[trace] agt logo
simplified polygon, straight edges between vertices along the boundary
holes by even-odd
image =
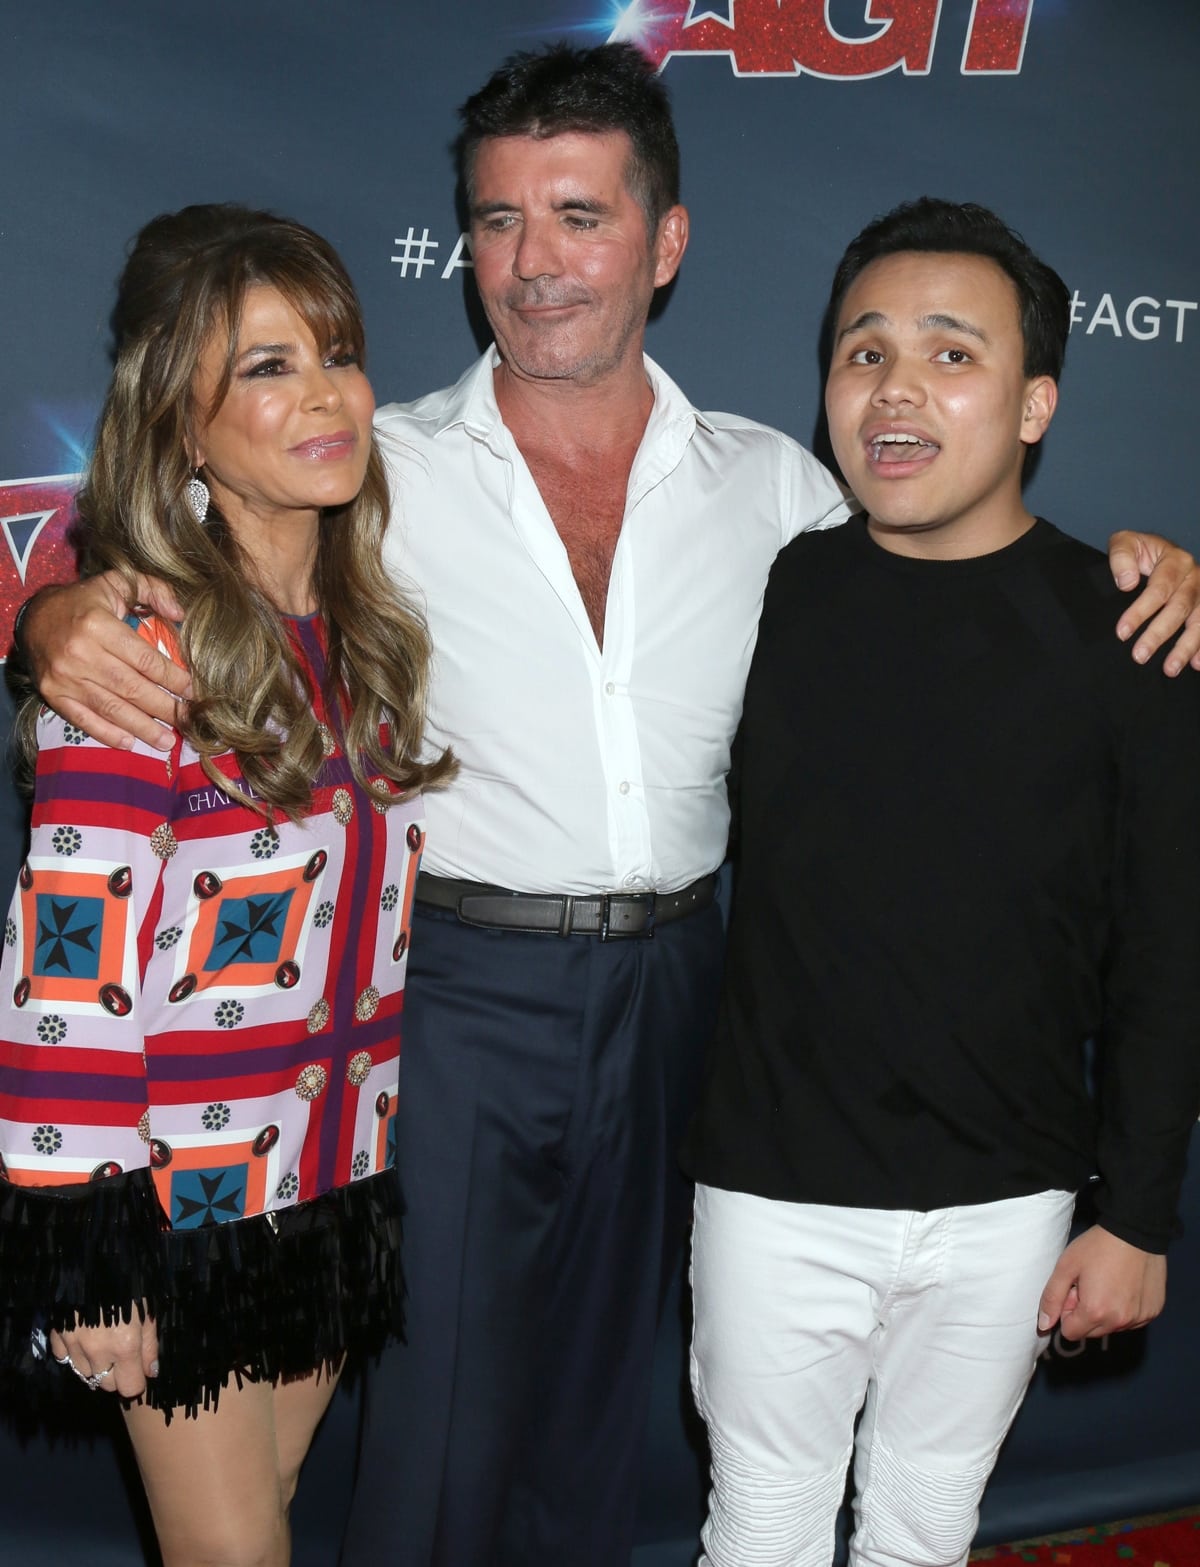
[[[17,607],[34,591],[50,583],[70,580],[75,574],[75,556],[66,536],[75,516],[74,499],[81,475],[72,474],[36,479],[0,482],[0,663],[5,659],[12,640],[12,627]]]
[[[728,55],[736,76],[794,76],[804,73],[832,79],[863,79],[900,69],[906,74],[921,75],[929,73],[943,0],[865,0],[864,25],[871,30],[861,36],[850,36],[836,29],[830,12],[856,10],[840,0],[633,0],[620,12],[608,41],[629,41],[640,47],[660,70],[674,57],[704,54]],[[1020,73],[1033,0],[974,0],[961,55],[961,73],[975,75],[1008,75]]]

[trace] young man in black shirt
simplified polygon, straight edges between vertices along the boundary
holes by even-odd
[[[1200,1091],[1200,809],[1200,688],[1133,665],[1109,632],[1118,597],[1101,555],[1027,512],[1020,487],[1025,454],[1050,426],[1070,320],[1067,288],[993,213],[925,198],[876,220],[850,245],[834,280],[826,405],[835,453],[868,515],[786,547],[772,571],[744,708],[740,781],[741,849],[722,1021],[684,1163],[697,1180],[693,1381],[712,1438],[713,1488],[701,1562],[713,1567],[828,1567],[847,1461],[854,1450],[857,1494],[852,1564],[936,1567],[965,1562],[983,1489],[1049,1329],[1076,1340],[1146,1323],[1164,1306],[1167,1246]],[[1090,1186],[1096,1221],[1066,1245],[1075,1192]],[[1087,1040],[1096,1040],[1096,1097],[1084,1078]]]

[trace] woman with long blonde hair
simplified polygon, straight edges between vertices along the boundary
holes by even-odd
[[[197,206],[155,219],[139,234],[118,288],[116,364],[79,505],[84,567],[162,579],[183,612],[178,624],[144,614],[138,633],[190,672],[193,694],[171,749],[107,750],[36,702],[21,717],[37,748],[32,840],[9,911],[0,977],[0,1347],[14,1358],[33,1330],[67,1374],[120,1397],[166,1566],[283,1567],[290,1555],[287,1512],[301,1463],[348,1354],[372,1353],[400,1326],[399,1216],[392,1134],[409,913],[423,836],[420,791],[449,777],[451,758],[419,759],[428,647],[424,626],[381,569],[387,487],[373,441],[359,302],[335,252],[303,225],[236,206]]]

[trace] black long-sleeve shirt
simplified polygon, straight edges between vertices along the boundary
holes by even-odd
[[[1117,1236],[1151,1251],[1166,1249],[1200,1093],[1200,680],[1136,666],[1113,630],[1122,603],[1102,555],[1041,521],[1007,549],[971,560],[933,561],[895,555],[875,545],[861,518],[831,532],[803,535],[780,554],[769,584],[743,713],[739,784],[741,844],[721,1023],[683,1163],[703,1183],[790,1201],[922,1210],[1084,1185],[1094,1174],[1100,1221]],[[1096,1095],[1085,1083],[1085,1041],[1096,1039]]]

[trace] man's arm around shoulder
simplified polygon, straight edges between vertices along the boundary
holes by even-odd
[[[28,603],[23,617],[21,640],[35,684],[46,704],[103,744],[128,750],[135,738],[163,751],[171,749],[178,702],[192,695],[188,673],[163,656],[123,620],[130,608],[125,580],[115,573],[107,573],[78,583],[44,589]],[[183,617],[179,606],[161,583],[147,577],[135,580],[136,603],[149,605],[164,619],[176,623]]]

